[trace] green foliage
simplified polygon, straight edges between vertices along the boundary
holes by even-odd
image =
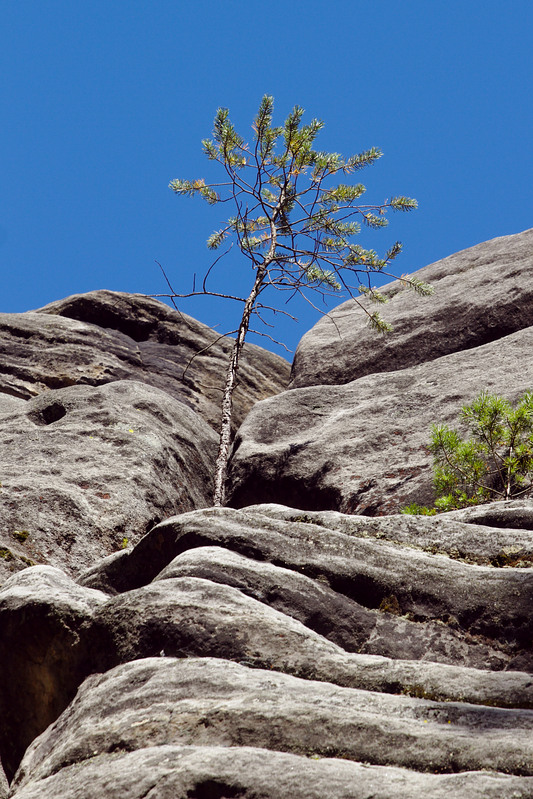
[[[499,396],[482,392],[471,404],[463,406],[460,416],[470,429],[470,437],[463,439],[458,431],[443,425],[433,425],[430,447],[434,457],[434,485],[437,496],[434,509],[424,508],[414,504],[405,508],[403,512],[420,514],[445,511],[498,500],[507,500],[531,494],[533,490],[533,392],[526,392],[514,408],[509,401]]]
[[[27,530],[16,530],[11,533],[13,537],[14,537],[21,542],[25,542],[27,539],[29,535],[29,531]]]
[[[344,292],[356,299],[361,281],[361,275],[365,275],[365,293],[372,298],[383,301],[368,280],[368,274],[382,272],[401,252],[401,242],[396,242],[383,257],[350,241],[360,232],[361,226],[380,228],[388,225],[387,210],[405,212],[417,208],[416,200],[398,195],[379,205],[357,203],[367,189],[360,183],[352,185],[342,182],[332,185],[330,180],[341,174],[347,175],[372,165],[383,155],[376,147],[346,158],[337,153],[327,153],[314,149],[314,141],[324,125],[317,118],[303,125],[304,109],[296,105],[281,126],[272,126],[273,98],[265,94],[253,124],[254,136],[250,145],[235,130],[226,108],[219,108],[215,116],[212,138],[202,141],[203,149],[209,160],[218,162],[223,168],[227,181],[208,185],[204,179],[171,181],[170,188],[179,195],[199,196],[211,205],[231,201],[238,213],[208,237],[206,246],[215,251],[231,239],[252,263],[255,270],[267,266],[261,289],[271,287],[305,295],[303,290],[318,291],[324,295]],[[370,326],[383,333],[391,328],[380,317],[361,306],[368,315]],[[401,281],[421,294],[431,293],[432,289],[419,281],[404,276]],[[186,295],[210,294],[205,288]]]
[[[419,505],[418,503],[412,503],[407,506],[403,508],[401,512],[408,515],[436,515],[437,509]]]

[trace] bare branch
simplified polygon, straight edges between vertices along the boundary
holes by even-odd
[[[210,350],[222,339],[227,338],[237,333],[237,330],[234,330],[227,333],[221,334],[217,336],[214,340],[204,347],[196,352],[189,358],[183,371],[181,379],[183,381],[188,370],[195,359],[200,356],[204,353]]]

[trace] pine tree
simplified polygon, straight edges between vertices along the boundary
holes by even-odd
[[[206,183],[204,179],[171,181],[170,188],[179,195],[200,196],[209,204],[232,202],[235,215],[208,237],[208,249],[216,250],[229,240],[234,241],[251,266],[251,287],[248,296],[242,297],[208,291],[205,279],[201,290],[178,294],[171,288],[170,298],[209,295],[240,301],[243,307],[227,371],[222,403],[219,450],[215,470],[214,506],[223,505],[231,433],[232,401],[242,349],[253,315],[261,319],[265,311],[288,313],[278,307],[263,304],[263,295],[269,288],[288,293],[289,299],[299,294],[313,305],[313,291],[325,297],[334,294],[353,297],[368,315],[369,323],[376,331],[385,332],[391,329],[377,311],[369,311],[356,297],[363,295],[378,303],[387,301],[370,283],[370,275],[377,273],[390,274],[386,269],[402,250],[397,241],[381,259],[376,252],[351,242],[362,226],[380,228],[387,226],[386,210],[406,212],[417,208],[416,200],[397,195],[379,205],[358,203],[366,190],[361,183],[331,185],[331,179],[340,174],[349,175],[375,163],[383,154],[376,147],[348,158],[314,149],[314,142],[324,123],[314,118],[309,124],[302,124],[304,109],[296,105],[281,127],[272,126],[273,98],[264,95],[253,125],[254,135],[251,146],[236,132],[226,108],[219,108],[214,119],[213,138],[202,141],[204,153],[223,168],[225,179],[219,183]],[[402,282],[422,295],[431,294],[431,286],[403,275]]]
[[[433,509],[413,504],[404,509],[405,513],[426,515],[493,501],[504,500],[530,495],[533,491],[533,393],[528,392],[520,399],[515,407],[502,397],[482,391],[471,404],[464,405],[461,411],[461,419],[470,428],[470,436],[465,438],[458,431],[443,424],[433,425],[429,448],[434,458],[434,485],[437,498]]]

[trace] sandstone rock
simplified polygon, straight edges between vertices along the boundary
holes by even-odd
[[[8,796],[9,790],[9,784],[0,760],[0,799],[4,799]]]
[[[501,651],[465,638],[463,634],[440,623],[418,623],[398,616],[399,609],[392,613],[368,609],[330,588],[327,584],[290,570],[245,557],[221,547],[197,547],[177,556],[154,580],[183,577],[197,577],[237,588],[245,594],[301,622],[306,626],[350,652],[384,655],[395,659],[424,660],[482,668],[498,669],[506,667],[510,658]]]
[[[500,237],[457,253],[417,271],[414,275],[434,286],[435,292],[431,298],[421,298],[394,281],[379,290],[391,298],[383,310],[383,317],[394,326],[394,331],[386,335],[378,335],[368,327],[366,314],[351,300],[343,303],[320,320],[302,339],[296,351],[291,377],[291,388],[324,384],[343,384],[369,374],[402,369],[452,353],[474,348],[533,325],[533,228],[518,234]]]
[[[533,712],[472,706],[464,703],[438,703],[421,699],[344,688],[244,666],[219,659],[150,658],[132,662],[86,680],[68,709],[26,752],[13,786],[22,787],[30,781],[42,780],[63,768],[106,753],[132,751],[149,747],[174,745],[212,747],[252,747],[300,755],[343,759],[383,766],[398,766],[418,772],[467,772],[489,770],[529,777],[533,769]]]
[[[526,536],[533,530],[533,498],[522,498],[513,500],[489,503],[460,509],[450,512],[446,516],[453,521],[462,520],[471,527],[475,524],[488,525],[494,528],[512,529],[516,544],[522,543],[523,530]]]
[[[216,434],[195,412],[163,391],[135,381],[119,381],[98,387],[80,385],[46,392],[26,402],[17,399],[11,411],[0,414],[2,481],[0,497],[0,516],[3,533],[0,545],[5,572],[39,561],[60,566],[70,573],[77,573],[103,556],[120,548],[125,541],[135,542],[158,521],[174,513],[210,504],[212,469],[217,443]]]
[[[528,365],[533,333],[527,310],[530,230],[506,243],[492,242],[454,257],[451,277],[446,263],[430,267],[439,297],[421,335],[416,320],[422,306],[402,292],[390,302],[399,338],[366,347],[371,372],[380,361],[386,374],[368,374],[346,385],[299,388],[257,405],[237,436],[233,464],[233,503],[251,507],[195,510],[209,503],[220,382],[229,344],[226,340],[193,359],[183,382],[180,374],[194,353],[217,334],[151,299],[105,291],[75,296],[35,312],[0,317],[0,435],[5,463],[0,480],[0,577],[38,560],[59,564],[79,581],[47,566],[15,573],[0,592],[0,753],[9,778],[23,759],[10,793],[13,799],[138,799],[321,798],[467,797],[471,799],[530,799],[533,794],[533,620],[533,500],[503,502],[434,517],[379,516],[410,501],[429,502],[429,458],[424,448],[431,421],[456,422],[457,409],[484,388],[514,398],[532,386]],[[256,399],[283,389],[283,360],[249,347],[237,412],[240,420]],[[456,286],[469,284],[502,305],[482,318],[480,298],[468,299],[472,321],[454,343],[448,332],[464,313]],[[512,251],[517,275],[505,260],[500,287],[493,281],[495,252]],[[327,347],[308,357],[347,363]],[[332,376],[338,364],[320,364],[317,371]],[[453,306],[447,320],[442,300]]]
[[[530,615],[533,570],[473,565],[482,527],[453,517],[368,519],[329,512],[305,512],[276,505],[243,509],[206,509],[183,514],[159,524],[130,549],[115,553],[80,577],[85,586],[99,584],[119,595],[87,592],[98,599],[75,629],[83,669],[71,667],[66,683],[72,692],[86,673],[104,671],[86,680],[73,704],[56,720],[30,745],[12,790],[15,797],[75,796],[86,768],[95,776],[94,785],[124,785],[123,796],[138,795],[127,770],[148,769],[139,782],[156,795],[159,788],[208,791],[234,787],[244,796],[265,784],[265,798],[275,794],[277,780],[250,763],[250,783],[238,783],[238,774],[208,752],[221,746],[230,748],[239,763],[250,747],[289,753],[291,757],[324,756],[331,764],[329,774],[336,780],[338,756],[373,764],[368,785],[394,797],[394,767],[404,767],[406,795],[419,789],[436,790],[500,791],[503,798],[528,779],[533,711],[533,678],[524,670],[532,665]],[[166,745],[205,750],[207,766],[190,767],[181,756],[166,765],[164,780],[158,755],[145,761],[145,753]],[[464,548],[465,562],[424,551],[447,533]],[[481,553],[484,560],[505,541],[510,530],[485,528],[494,539]],[[466,772],[439,783],[430,770]],[[506,781],[502,774],[485,774],[486,768],[521,775],[519,783]],[[138,758],[119,763],[120,751],[139,750]],[[41,639],[41,652],[56,639],[47,628]],[[30,569],[11,580],[31,579],[40,569]],[[307,770],[303,769],[299,791],[305,791]],[[10,775],[23,748],[9,761]],[[527,543],[528,530],[514,530]],[[430,532],[437,520],[441,530]],[[28,602],[29,588],[20,604]]]
[[[114,598],[94,614],[94,629],[87,635],[95,671],[104,671],[117,664],[162,653],[178,657],[221,657],[258,668],[266,668],[346,686],[432,697],[449,701],[460,699],[479,704],[533,707],[533,678],[519,672],[491,672],[427,662],[397,661],[370,655],[348,654],[342,649],[293,619],[243,594],[234,588],[198,578],[164,579]]]
[[[408,503],[433,504],[432,458],[427,449],[433,423],[445,423],[456,427],[461,405],[472,401],[483,388],[514,401],[533,385],[530,351],[533,345],[533,326],[490,343],[397,371],[368,375],[345,385],[317,386],[292,390],[256,404],[239,430],[231,459],[228,503],[235,507],[273,502],[309,510],[330,510],[374,516],[397,513]]]
[[[433,555],[402,542],[396,543],[325,528],[293,512],[292,521],[277,517],[280,509],[263,508],[237,510],[227,508],[198,511],[169,519],[157,526],[119,560],[107,561],[80,579],[81,584],[116,591],[127,591],[149,583],[181,552],[204,546],[223,547],[248,558],[269,563],[325,582],[332,590],[369,609],[376,609],[392,601],[397,612],[418,623],[441,621],[471,635],[484,637],[483,644],[491,643],[522,659],[516,668],[523,669],[531,662],[531,622],[529,610],[533,588],[533,573],[532,569],[481,567],[458,561],[444,555]]]
[[[0,659],[0,757],[8,777],[12,776],[28,744],[52,722],[73,698],[79,684],[87,674],[88,655],[81,627],[107,599],[103,593],[79,586],[58,569],[47,566],[37,566],[12,576],[0,589],[0,629],[2,652]]]
[[[533,792],[533,778],[499,774],[490,771],[441,774],[420,773],[401,768],[369,765],[331,758],[312,758],[251,747],[178,746],[162,745],[127,753],[97,754],[88,759],[63,768],[53,776],[27,783],[13,795],[15,799],[123,799],[221,799],[228,796],[243,799],[360,799],[419,799],[423,796],[439,799],[454,797],[473,799],[530,799]]]
[[[395,544],[406,545],[435,554],[444,554],[456,559],[480,565],[507,566],[514,565],[531,566],[533,562],[533,499],[523,499],[504,502],[495,502],[440,514],[431,517],[401,514],[379,517],[356,516],[332,511],[303,511],[281,505],[269,504],[252,506],[252,510],[276,518],[303,523],[317,524],[331,530],[358,537],[385,540]]]
[[[533,707],[533,680],[530,675],[520,672],[492,672],[437,663],[390,659],[377,656],[348,653],[295,620],[243,594],[238,589],[197,578],[178,578],[162,580],[113,598],[94,615],[93,626],[87,634],[88,646],[92,654],[92,671],[105,671],[117,664],[162,653],[178,657],[221,657],[254,667],[271,669],[317,680],[334,682],[339,685],[383,692],[403,693],[449,701],[457,700],[508,707]]]
[[[148,297],[108,291],[93,291],[52,303],[37,311],[19,314],[0,314],[0,392],[27,399],[47,390],[80,384],[99,386],[112,381],[128,379],[143,382],[165,391],[194,409],[213,427],[218,428],[220,413],[220,398],[231,341],[190,317]],[[287,385],[290,366],[284,359],[252,344],[247,344],[242,357],[234,409],[237,426],[253,403],[280,391]]]

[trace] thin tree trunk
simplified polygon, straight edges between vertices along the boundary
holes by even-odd
[[[256,276],[253,287],[244,305],[243,313],[227,370],[221,410],[220,441],[215,467],[213,506],[218,507],[224,506],[229,452],[231,440],[231,429],[233,397],[239,365],[240,356],[249,327],[251,316],[258,296],[262,288],[268,268],[275,259],[277,236],[276,221],[282,211],[285,200],[285,186],[284,186],[270,222],[270,244],[268,252],[261,264],[257,266]]]
[[[266,260],[257,270],[256,278],[251,292],[245,303],[242,316],[237,335],[233,345],[232,352],[226,375],[226,380],[221,409],[220,439],[218,453],[215,466],[214,489],[213,505],[218,508],[224,505],[229,450],[231,441],[231,429],[233,398],[233,393],[235,389],[240,357],[249,326],[251,314],[257,298],[262,286],[268,264]]]

